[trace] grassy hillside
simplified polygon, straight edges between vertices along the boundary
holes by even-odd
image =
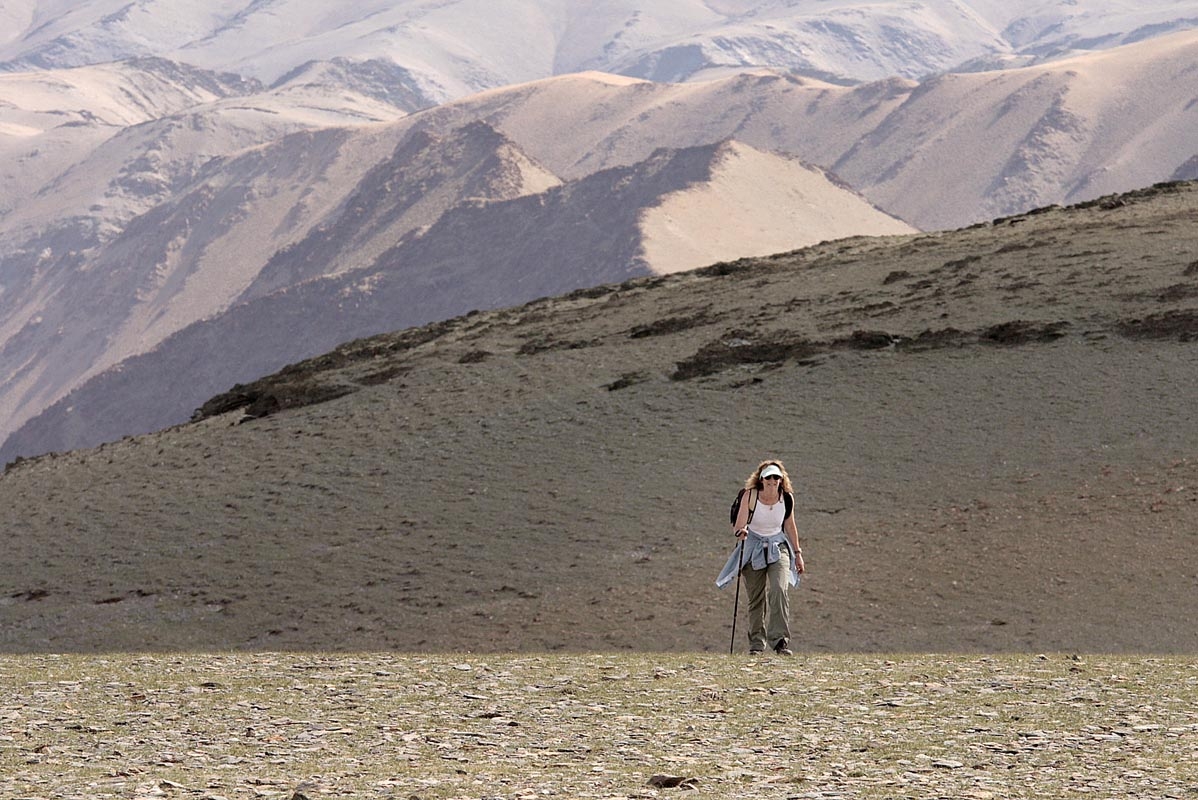
[[[799,649],[862,652],[1198,652],[1198,555],[1193,522],[1198,505],[1198,346],[1198,186],[1173,184],[1068,209],[1051,209],[947,234],[830,242],[798,252],[596,289],[359,341],[213,400],[193,424],[88,450],[16,463],[0,479],[0,524],[9,537],[0,593],[0,649],[10,652],[218,650],[581,651],[726,651],[733,597],[712,585],[730,545],[725,513],[736,487],[766,454],[783,458],[798,481],[800,531],[810,572],[793,601]]]

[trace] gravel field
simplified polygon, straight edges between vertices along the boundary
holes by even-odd
[[[0,660],[0,796],[7,798],[208,798],[369,798],[471,799],[718,797],[767,798],[1190,798],[1198,794],[1198,666],[1193,659],[1052,654],[1017,656],[819,656],[804,658],[601,654],[556,656],[199,654],[195,655],[15,656]]]

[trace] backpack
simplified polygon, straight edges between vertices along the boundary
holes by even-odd
[[[735,525],[743,497],[748,490],[742,488],[738,493],[731,505],[730,510],[730,524]],[[793,494],[784,491],[783,496],[785,504],[785,509],[784,520],[790,518],[793,512]],[[757,493],[754,491],[750,503],[747,521],[751,521],[753,513],[755,509]]]

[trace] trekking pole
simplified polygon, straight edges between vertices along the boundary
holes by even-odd
[[[743,568],[743,561],[744,539],[741,539],[739,546],[738,559],[737,577],[732,624],[732,632],[730,646],[730,656],[734,653],[736,625],[738,615],[739,595],[741,572]]]

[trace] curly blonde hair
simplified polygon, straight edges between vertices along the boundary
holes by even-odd
[[[759,464],[747,479],[745,483],[745,488],[759,491],[763,489],[763,482],[760,476],[762,471],[769,466],[775,466],[782,472],[782,478],[780,491],[784,493],[789,493],[793,494],[794,490],[790,477],[785,467],[781,461],[776,459],[767,459]]]

